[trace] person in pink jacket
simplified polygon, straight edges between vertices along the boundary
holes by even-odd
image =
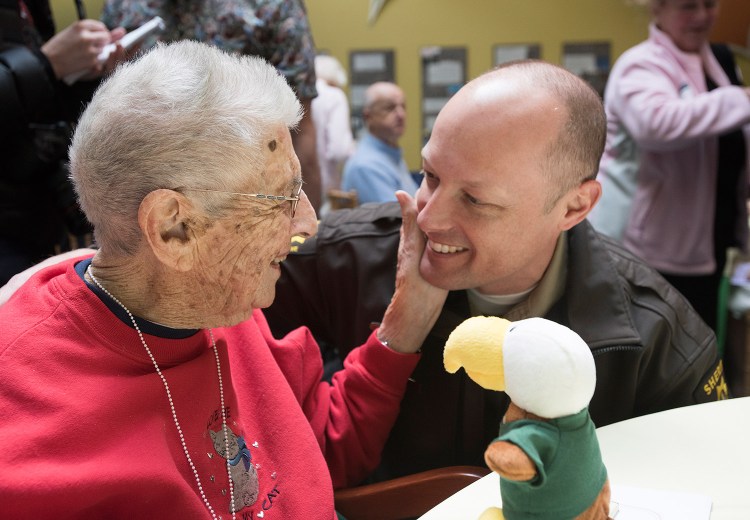
[[[669,282],[682,292],[710,326],[716,326],[718,290],[728,247],[745,247],[747,239],[748,144],[750,140],[750,90],[731,83],[737,68],[732,64],[722,66],[714,52],[708,40],[719,6],[718,0],[649,0],[652,16],[648,40],[626,51],[614,65],[604,95],[608,124],[607,144],[600,166],[599,176],[603,191],[602,199],[589,218],[597,230],[621,240],[626,246],[665,276]]]
[[[357,484],[376,467],[411,373],[420,357],[417,351],[441,310],[447,291],[431,287],[419,275],[417,262],[425,241],[416,226],[416,204],[407,194],[400,197],[406,223],[396,291],[379,327],[345,359],[346,368],[329,383],[322,381],[323,367],[319,348],[308,329],[300,327],[279,339],[273,337],[261,309],[269,306],[293,236],[312,237],[317,231],[316,215],[302,187],[300,163],[294,152],[290,131],[301,118],[301,105],[283,77],[262,58],[233,56],[203,43],[186,41],[157,47],[119,69],[101,86],[80,119],[70,151],[72,177],[85,214],[94,226],[98,251],[60,262],[35,273],[0,309],[0,444],[0,500],[4,516],[19,518],[180,518],[335,519],[333,489]]]

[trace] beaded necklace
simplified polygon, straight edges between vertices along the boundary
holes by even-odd
[[[178,420],[170,389],[166,379],[146,342],[144,337],[132,313],[99,282],[92,272],[92,265],[88,264],[87,273],[97,286],[123,309],[129,317],[135,329],[165,388],[173,419],[179,436],[183,451],[195,478],[198,490],[203,501],[214,520],[219,520],[205,493],[197,470],[189,453],[181,426]],[[236,520],[235,506],[233,488],[233,482],[231,476],[231,467],[229,457],[229,445],[223,387],[219,355],[216,346],[212,330],[208,328],[216,363],[219,385],[222,416],[222,426],[225,443],[226,464],[231,504],[232,519]]]

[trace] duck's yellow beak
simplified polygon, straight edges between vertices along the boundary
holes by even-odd
[[[505,387],[505,382],[503,364],[503,344],[505,336],[511,322],[503,318],[478,316],[467,319],[451,333],[444,348],[444,367],[450,373],[455,373],[462,365],[470,378],[484,388],[492,390],[503,391]]]

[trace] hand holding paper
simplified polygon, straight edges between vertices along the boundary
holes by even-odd
[[[160,32],[165,29],[165,24],[162,18],[157,16],[138,28],[126,34],[117,42],[110,43],[103,48],[97,58],[98,63],[102,64],[106,62],[112,52],[116,50],[118,42],[126,51],[132,48],[136,45],[141,42],[149,35],[156,32]],[[68,85],[72,84],[90,71],[84,70],[66,76],[64,80]]]

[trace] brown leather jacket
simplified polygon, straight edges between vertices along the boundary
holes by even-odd
[[[653,412],[723,398],[728,394],[718,356],[715,337],[682,296],[657,273],[614,242],[598,235],[586,221],[567,232],[568,261],[564,292],[544,316],[572,328],[590,345],[597,367],[597,388],[589,409],[597,427]],[[325,359],[343,356],[353,347],[363,342],[370,331],[370,323],[380,321],[393,291],[401,217],[397,202],[332,212],[320,224],[318,235],[296,247],[283,265],[274,305],[265,312],[276,335],[301,325],[309,327],[322,346]],[[442,466],[466,464],[484,465],[483,451],[496,436],[509,399],[503,393],[484,390],[466,377],[465,373],[449,374],[443,369],[442,354],[447,335],[470,314],[465,291],[450,292],[441,316],[422,347],[422,355],[402,404],[400,415],[384,451],[382,463],[372,480],[380,480]]]

